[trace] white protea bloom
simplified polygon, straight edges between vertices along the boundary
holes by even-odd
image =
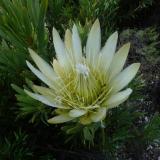
[[[49,123],[61,123],[73,120],[83,124],[88,124],[92,122],[98,122],[104,119],[108,110],[117,106],[126,101],[132,92],[132,89],[126,87],[130,81],[134,78],[140,66],[140,63],[133,63],[123,70],[124,65],[131,45],[128,43],[122,46],[115,54],[118,36],[117,31],[111,35],[106,42],[103,48],[101,48],[101,32],[98,18],[93,25],[88,36],[87,43],[83,53],[82,50],[81,42],[76,25],[73,26],[72,33],[70,30],[66,30],[64,42],[61,39],[56,29],[53,27],[53,40],[56,53],[56,59],[53,60],[52,66],[46,63],[41,57],[36,54],[33,50],[29,49],[30,54],[38,69],[33,66],[32,64],[27,61],[27,65],[34,74],[48,86],[48,87],[33,85],[33,89],[35,93],[25,90],[26,93],[33,98],[49,106],[56,108],[55,110],[56,116],[48,120]]]

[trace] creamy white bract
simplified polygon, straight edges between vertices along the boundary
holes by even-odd
[[[33,89],[35,93],[25,90],[26,93],[33,98],[47,105],[55,108],[56,115],[47,121],[50,123],[61,123],[73,120],[83,124],[88,124],[92,122],[98,122],[103,120],[106,116],[107,109],[108,110],[115,107],[127,100],[133,89],[128,88],[123,90],[135,76],[140,66],[140,63],[133,63],[123,70],[124,65],[131,45],[128,43],[123,46],[115,53],[118,37],[118,33],[116,32],[111,35],[106,42],[103,48],[101,48],[101,33],[99,21],[97,19],[90,30],[84,51],[82,51],[81,41],[77,29],[76,25],[73,26],[72,31],[66,30],[64,42],[61,39],[56,29],[53,27],[53,40],[56,53],[56,59],[53,60],[52,66],[47,63],[31,49],[29,49],[30,54],[38,69],[34,67],[31,63],[27,61],[27,64],[31,71],[42,81],[48,86],[45,87],[33,85]]]

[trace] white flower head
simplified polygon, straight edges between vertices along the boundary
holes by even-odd
[[[38,69],[34,67],[31,63],[27,61],[27,64],[31,71],[42,81],[47,85],[46,87],[34,86],[35,93],[25,90],[28,95],[37,100],[49,106],[56,108],[55,112],[57,115],[47,121],[50,123],[62,123],[74,120],[82,124],[89,124],[89,123],[102,121],[106,116],[107,110],[118,106],[125,101],[126,101],[132,92],[131,88],[124,89],[135,76],[140,66],[140,63],[134,63],[123,69],[126,60],[129,52],[130,44],[128,43],[123,46],[116,52],[116,48],[118,36],[117,32],[113,33],[108,39],[103,47],[101,49],[101,33],[99,20],[97,19],[90,30],[85,48],[85,54],[82,53],[82,49],[81,42],[76,25],[73,26],[72,33],[70,30],[66,30],[64,42],[61,39],[56,29],[53,27],[53,41],[56,54],[56,58],[53,62],[53,67],[47,63],[31,49],[29,49],[30,54]]]

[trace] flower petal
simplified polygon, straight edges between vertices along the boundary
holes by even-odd
[[[53,124],[57,124],[67,122],[73,120],[74,118],[69,116],[68,114],[63,114],[56,116],[52,118],[48,119],[48,123]]]
[[[65,48],[64,43],[61,39],[59,34],[55,28],[53,26],[53,40],[54,46],[56,53],[57,58],[59,62],[62,66],[67,65],[68,61],[68,58],[67,57]]]
[[[68,59],[69,64],[70,62],[70,68],[69,69],[73,68],[71,69],[74,70],[75,62],[76,64],[74,52],[73,50],[72,39],[72,34],[70,30],[68,28],[65,33],[65,44],[66,52]]]
[[[92,64],[93,67],[95,65],[95,61],[97,61],[97,54],[99,53],[101,45],[101,33],[99,20],[97,19],[94,23],[92,27],[88,36],[86,47],[86,57],[89,63]]]
[[[107,109],[111,108],[116,107],[120,104],[127,100],[131,93],[132,93],[132,89],[129,88],[125,90],[117,93],[117,94],[111,96],[107,101]]]
[[[52,67],[39,56],[31,49],[29,49],[30,54],[32,58],[37,66],[46,77],[51,80],[55,81],[55,80],[57,77]]]
[[[138,71],[139,67],[140,67],[140,63],[135,63],[133,64],[132,64],[125,69],[114,78],[112,82],[111,80],[112,91],[110,92],[115,93],[119,91],[125,87],[135,76]]]
[[[34,84],[32,89],[36,92],[40,93],[41,95],[48,96],[52,96],[54,99],[56,97],[55,93],[53,92],[55,91],[49,88],[44,87],[36,85],[35,86]]]
[[[92,114],[91,115],[90,117],[93,122],[97,122],[103,120],[105,118],[107,109],[104,107],[102,107],[98,109],[98,111]]]
[[[68,28],[65,33],[65,45],[67,52],[72,59],[73,59],[74,56],[73,53],[72,38],[72,34],[70,30]]]
[[[56,107],[56,105],[48,100],[46,97],[39,94],[36,94],[31,92],[27,90],[24,90],[26,94],[27,94],[34,99],[39,101],[47,105],[52,107]]]
[[[26,61],[27,65],[32,72],[41,80],[46,84],[51,87],[52,85],[53,87],[52,82],[49,81],[51,80],[48,80],[46,76],[33,66],[30,62]]]
[[[53,65],[55,73],[60,77],[63,78],[65,75],[66,77],[65,69],[66,71],[66,68],[64,69],[55,58],[53,61]]]
[[[102,49],[100,53],[101,58],[100,60],[101,68],[105,69],[107,71],[112,61],[116,48],[118,36],[118,32],[114,32],[108,39],[105,44],[105,45]]]
[[[69,112],[69,116],[72,117],[79,117],[87,113],[87,111],[86,110],[78,109],[73,109]]]
[[[110,67],[110,79],[115,77],[123,68],[124,65],[127,58],[130,47],[130,43],[126,43],[128,44],[123,45],[114,56]]]
[[[82,49],[81,42],[78,32],[76,25],[74,24],[73,28],[72,29],[72,37],[73,49],[76,62],[80,62],[82,58]]]

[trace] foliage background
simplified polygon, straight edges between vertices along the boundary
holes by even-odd
[[[125,160],[129,159],[138,160],[146,160],[157,159],[160,155],[160,102],[159,98],[160,92],[160,59],[159,38],[160,14],[159,10],[160,4],[159,0],[130,0],[126,1],[120,0],[78,0],[76,1],[70,0],[2,0],[0,2],[0,159],[21,160],[33,159],[42,160],[83,160],[87,159],[92,160],[109,160],[116,159]],[[72,123],[68,125],[48,125],[45,120],[53,114],[53,110],[27,96],[24,92],[22,88],[29,88],[33,82],[39,84],[41,83],[28,69],[25,62],[26,58],[31,61],[28,52],[29,47],[33,49],[47,61],[50,62],[55,54],[52,41],[52,27],[54,26],[63,36],[65,30],[72,27],[73,23],[77,24],[82,39],[83,45],[85,43],[89,29],[96,18],[99,18],[102,30],[102,45],[111,33],[118,29],[120,35],[118,47],[129,41],[132,43],[127,64],[137,61],[141,63],[141,69],[139,74],[135,80],[131,83],[134,93],[127,102],[118,108],[111,110],[108,114],[106,121],[106,125],[104,129],[99,129],[100,123],[93,126],[76,126]]]

